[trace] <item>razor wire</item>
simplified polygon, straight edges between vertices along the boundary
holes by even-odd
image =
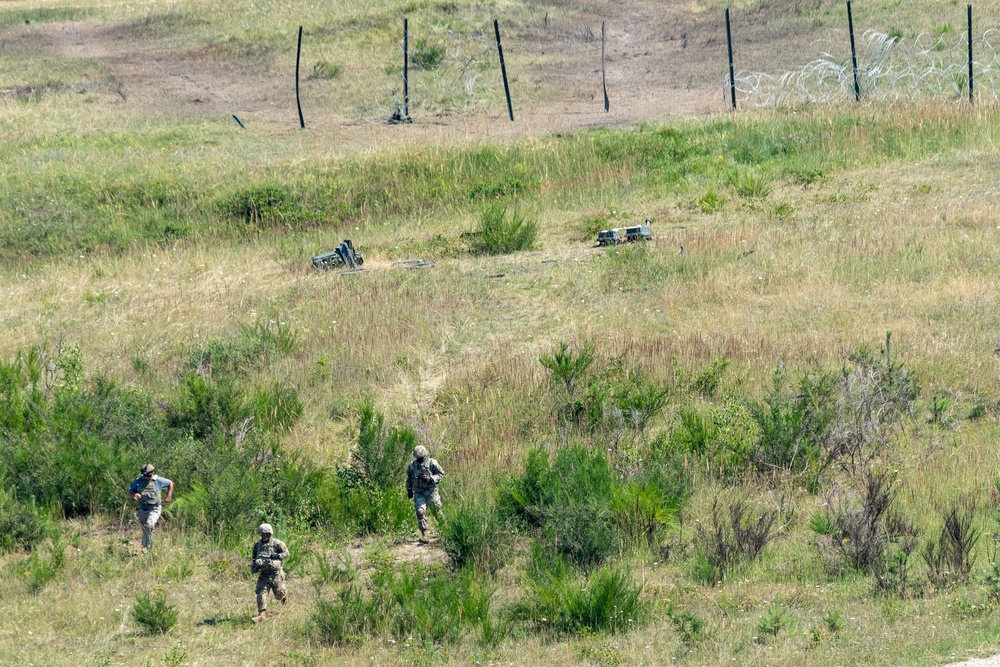
[[[409,108],[411,112],[418,111],[467,113],[487,103],[495,102],[499,95],[497,89],[499,78],[495,40],[492,34],[482,31],[459,31],[434,25],[410,45]],[[388,83],[376,87],[362,112],[367,122],[383,122],[404,105],[402,70],[401,66],[399,77]],[[414,57],[422,44],[424,48],[443,50],[433,67],[421,68],[414,64]],[[399,63],[403,58],[403,46],[401,41],[398,48]]]
[[[933,35],[924,33],[909,39],[869,29],[862,37],[858,51],[858,79],[863,100],[891,104],[929,98],[959,101],[968,98],[967,33]],[[850,55],[838,59],[827,51],[821,51],[819,57],[792,70],[776,73],[743,70],[737,73],[735,79],[739,102],[744,105],[762,107],[792,106],[809,103],[826,104],[853,101],[855,96],[854,81]],[[974,45],[974,85],[977,99],[997,101],[1000,97],[1000,57],[991,42],[991,31],[987,31]],[[730,78],[726,75],[724,85],[728,91]]]

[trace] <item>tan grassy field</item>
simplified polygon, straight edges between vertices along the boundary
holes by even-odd
[[[344,466],[356,442],[359,405],[368,397],[395,424],[409,425],[449,474],[442,489],[447,509],[484,496],[496,477],[518,470],[528,449],[580,441],[601,452],[606,434],[572,430],[560,419],[558,391],[539,359],[562,342],[594,346],[599,363],[620,362],[671,392],[644,436],[672,438],[686,409],[720,410],[730,396],[763,397],[777,368],[838,371],[863,346],[878,352],[890,330],[896,359],[916,374],[922,390],[876,465],[896,476],[897,508],[926,538],[940,529],[942,509],[959,497],[976,498],[977,559],[968,582],[935,586],[918,551],[909,557],[911,582],[900,595],[875,594],[872,573],[836,570],[811,524],[838,490],[858,489],[859,477],[834,469],[814,493],[795,475],[720,477],[691,455],[692,497],[656,548],[631,545],[614,559],[641,583],[649,618],[632,632],[553,634],[535,617],[493,644],[468,631],[457,644],[383,635],[331,647],[315,634],[313,614],[335,587],[308,556],[290,572],[291,603],[264,624],[253,626],[253,581],[246,569],[252,524],[235,543],[171,518],[152,557],[140,556],[129,508],[74,518],[35,550],[38,555],[63,550],[66,560],[51,582],[32,593],[32,555],[17,548],[0,556],[0,664],[68,665],[573,664],[931,665],[995,652],[1000,643],[995,577],[999,353],[996,108],[943,102],[905,108],[763,110],[724,119],[722,3],[399,3],[389,0],[351,5],[174,3],[158,5],[25,3],[0,3],[0,116],[4,143],[0,171],[0,361],[38,345],[53,359],[61,346],[78,345],[87,378],[99,375],[171,404],[211,342],[238,340],[243,324],[293,332],[291,349],[245,369],[246,386],[294,386],[303,407],[280,445],[322,466]],[[448,30],[489,34],[485,16],[504,17],[518,122],[507,124],[498,80],[472,90],[416,72],[413,127],[384,127],[396,83],[397,27],[404,13],[452,48]],[[742,48],[776,70],[800,64],[799,52],[843,29],[843,7],[833,2],[745,2],[733,6],[752,28]],[[739,564],[716,586],[695,577],[697,526],[708,525],[716,496],[782,508],[776,536],[756,560]],[[298,550],[330,557],[346,551],[367,584],[381,563],[446,562],[439,543],[421,550],[408,541],[409,526],[381,537],[354,537],[344,527],[288,528]],[[490,197],[513,201],[540,226],[533,249],[491,257],[470,253],[468,238]],[[279,183],[309,211],[269,228],[249,229],[222,209],[241,186]],[[963,21],[964,6],[915,2],[906,13],[881,2],[854,15],[912,34]],[[494,581],[493,607],[512,613],[528,588],[531,532],[508,538],[516,547]],[[323,62],[343,69],[305,81],[307,131],[297,130],[291,81],[294,31],[302,23],[309,38],[306,71]],[[147,636],[129,615],[138,593],[163,590],[179,612],[177,626],[162,636]],[[643,249],[595,249],[594,231],[648,219],[656,238]],[[350,237],[365,258],[364,274],[314,271],[309,258]],[[600,113],[592,32],[609,19],[612,115]],[[720,359],[731,362],[716,393],[699,396],[685,381]],[[704,627],[688,637],[671,613],[690,612]],[[436,262],[430,269],[408,269],[394,262],[418,256]],[[186,470],[164,470],[190,498]],[[988,30],[993,3],[982,4],[979,30]],[[0,444],[14,442],[13,429],[0,420]],[[671,140],[684,147],[664,156],[656,151]],[[227,116],[234,112],[248,125],[242,133]]]

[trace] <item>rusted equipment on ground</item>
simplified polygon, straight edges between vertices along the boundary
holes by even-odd
[[[646,241],[652,239],[651,226],[651,221],[647,219],[640,225],[628,227],[616,228],[600,231],[597,238],[597,245],[602,246],[615,245],[639,241]]]
[[[358,269],[363,265],[364,261],[363,257],[355,251],[351,240],[346,239],[333,251],[321,254],[313,257],[312,262],[317,269],[333,269],[344,268],[352,270]]]

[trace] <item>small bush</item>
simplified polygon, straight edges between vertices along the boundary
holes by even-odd
[[[175,405],[169,407],[167,413],[167,424],[172,427],[191,432],[196,439],[207,439],[214,435],[227,434],[239,423],[249,416],[242,387],[234,381],[225,377],[216,380],[194,373],[188,373],[179,399]]]
[[[278,432],[290,430],[301,416],[303,408],[296,387],[275,383],[269,386],[257,388],[250,398],[250,410],[254,417],[254,424],[270,432]]]
[[[476,254],[487,255],[508,254],[533,248],[538,237],[538,221],[527,218],[516,208],[512,208],[500,201],[493,201],[481,209],[479,225],[474,236],[472,251]]]
[[[565,387],[570,400],[573,399],[577,383],[587,372],[594,360],[594,348],[592,344],[586,344],[578,352],[574,352],[568,343],[563,340],[556,351],[542,355],[539,360],[541,364],[551,372],[553,382],[562,383]]]
[[[494,507],[471,500],[469,500],[450,510],[441,525],[443,540],[443,548],[454,568],[472,567],[478,570],[494,574],[505,564],[510,548],[511,534],[499,517]]]
[[[676,612],[672,603],[668,607],[666,613],[671,622],[674,626],[680,637],[682,644],[687,647],[691,647],[698,643],[704,636],[705,620],[691,612]]]
[[[384,415],[376,411],[370,402],[361,407],[359,430],[356,447],[351,456],[351,468],[356,472],[361,483],[367,486],[382,489],[400,488],[404,481],[405,470],[413,449],[417,444],[416,435],[410,428],[386,427]]]
[[[358,585],[349,584],[338,591],[335,601],[320,601],[311,619],[311,626],[321,642],[333,645],[356,644],[371,636],[385,635],[395,639],[414,639],[453,646],[468,631],[478,632],[479,637],[499,642],[504,627],[492,609],[493,587],[470,569],[453,575],[441,570],[408,563],[400,568],[378,566],[372,574],[370,587],[367,592]]]
[[[591,452],[585,446],[575,445],[559,449],[552,463],[544,450],[538,449],[528,453],[522,473],[511,475],[499,483],[497,508],[500,515],[525,529],[535,529],[551,549],[578,565],[589,568],[597,566],[629,544],[643,544],[655,549],[665,529],[672,524],[688,493],[689,481],[681,459],[677,457],[659,440],[643,448],[626,481],[613,470],[607,456],[600,450]]]
[[[821,545],[825,542],[834,559],[854,570],[873,574],[875,579],[875,592],[884,595],[903,595],[910,586],[910,557],[917,545],[917,532],[908,520],[891,510],[895,495],[894,482],[888,473],[867,472],[861,502],[829,500],[833,527],[826,540],[821,540]]]
[[[729,359],[717,359],[712,361],[709,365],[693,376],[691,380],[691,388],[710,398],[715,396],[725,372],[731,363]]]
[[[438,69],[446,54],[445,48],[442,46],[428,43],[426,40],[418,39],[415,44],[415,49],[410,57],[413,68],[424,70],[433,70]]]
[[[222,207],[227,215],[250,228],[263,229],[284,225],[298,220],[300,208],[288,189],[282,186],[273,184],[265,184],[241,189],[224,201]]]
[[[844,628],[844,621],[842,616],[837,610],[829,610],[823,617],[824,624],[828,631],[835,634]]]
[[[308,80],[325,80],[334,79],[340,76],[343,71],[343,67],[337,63],[331,63],[324,60],[320,60],[315,63],[310,74],[305,78]]]
[[[981,529],[977,527],[977,508],[973,502],[960,502],[953,503],[944,513],[942,527],[938,536],[932,537],[925,542],[922,555],[928,567],[930,580],[937,586],[967,582],[975,560],[975,548],[982,534]]]
[[[139,594],[131,611],[132,619],[148,634],[164,634],[174,627],[178,618],[178,613],[174,606],[167,603],[165,593],[161,592],[152,597],[149,593]]]
[[[657,548],[666,529],[676,524],[676,518],[681,496],[676,489],[667,489],[659,478],[651,477],[643,480],[635,479],[614,488],[612,499],[612,508],[618,528],[630,544],[643,544],[652,549]]]
[[[60,540],[57,536],[53,541],[49,554],[46,558],[37,550],[33,552],[23,565],[23,578],[30,592],[35,595],[41,593],[48,584],[55,579],[63,571],[65,560],[65,554]]]
[[[702,213],[711,214],[721,209],[725,202],[712,187],[709,187],[705,194],[698,200],[698,206]]]
[[[612,567],[600,568],[586,577],[579,577],[558,557],[535,545],[533,553],[533,562],[528,571],[530,597],[526,605],[526,612],[545,629],[550,629],[559,634],[581,634],[598,632],[619,633],[630,631],[645,620],[649,604],[641,599],[642,586],[634,581],[630,572]]]
[[[33,499],[23,502],[17,500],[9,490],[0,486],[0,552],[8,552],[18,548],[29,552],[50,534],[50,522],[43,512],[39,509]]]
[[[579,499],[575,498],[548,510],[545,535],[559,552],[576,564],[585,567],[593,567],[602,563],[608,558],[620,552],[621,544],[614,522],[614,515],[603,499]]]
[[[695,538],[697,553],[693,572],[700,581],[714,585],[722,581],[737,563],[754,561],[766,545],[776,537],[775,524],[778,517],[778,510],[765,511],[757,513],[751,512],[748,501],[741,498],[730,503],[725,517],[721,513],[720,500],[717,496],[713,503],[711,523],[698,526]]]
[[[745,167],[739,167],[725,172],[727,178],[739,196],[748,199],[764,199],[771,193],[773,186],[771,176],[765,172],[755,168]]]
[[[768,609],[767,614],[759,619],[757,627],[758,632],[761,636],[768,635],[776,637],[782,629],[786,627],[789,621],[790,612],[779,605],[771,605]]]

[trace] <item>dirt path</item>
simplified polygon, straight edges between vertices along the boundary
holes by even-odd
[[[981,659],[977,659],[959,663],[952,663],[943,667],[1000,667],[1000,655],[996,655],[991,657]]]

